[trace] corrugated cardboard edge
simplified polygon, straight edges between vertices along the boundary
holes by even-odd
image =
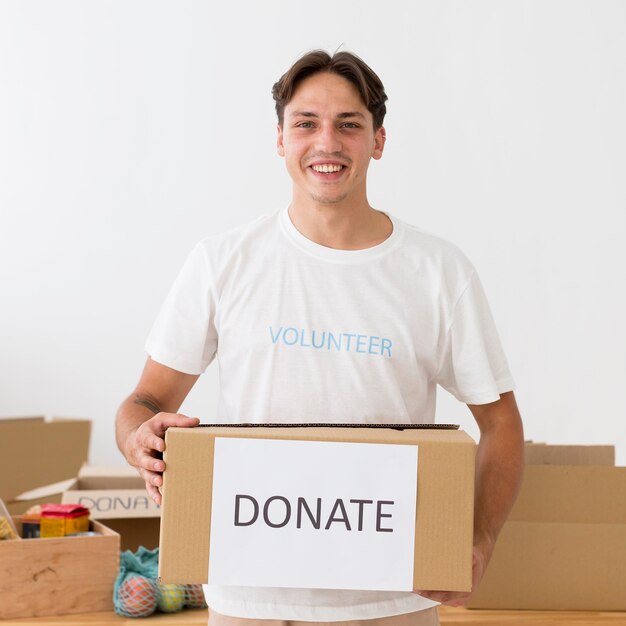
[[[206,439],[193,436],[193,429],[171,428],[166,433],[164,459],[167,468],[163,475],[161,520],[159,540],[160,551],[159,566],[159,577],[164,583],[180,581],[184,578],[175,565],[179,562],[185,562],[195,554],[209,554],[210,532],[203,538],[194,544],[187,541],[189,530],[198,525],[207,525],[205,520],[210,519],[211,510],[213,475],[213,440],[209,444]],[[175,490],[168,488],[171,483],[177,482],[177,475],[185,469],[171,460],[177,447],[183,445],[187,454],[200,453],[205,462],[198,470],[196,480],[205,481],[206,489],[197,493],[192,483],[184,484],[182,488]],[[194,572],[186,582],[197,584],[206,582],[207,571]],[[163,574],[163,563],[170,563],[170,568]],[[168,541],[163,540],[167,533]],[[184,520],[181,526],[180,517]]]
[[[413,589],[459,591],[469,591],[471,587],[472,539],[473,531],[471,523],[464,525],[460,523],[466,516],[468,509],[473,512],[474,488],[474,467],[475,445],[459,446],[460,438],[455,437],[456,441],[438,442],[423,441],[418,444],[419,450],[416,525],[422,530],[415,536]],[[463,575],[454,565],[444,568],[443,563],[466,562]],[[434,544],[432,539],[444,531],[448,540]],[[435,568],[439,579],[439,585],[429,585],[427,581],[431,580]],[[436,472],[435,467],[446,467],[446,473]],[[448,520],[446,527],[442,529],[441,516]],[[473,444],[469,436],[459,430],[459,436],[463,435]],[[463,470],[472,467],[471,476]],[[446,494],[445,500],[441,494]],[[436,502],[436,506],[429,505]]]
[[[459,425],[455,424],[431,423],[399,423],[395,424],[383,423],[296,423],[242,423],[230,424],[226,423],[204,424],[199,424],[197,428],[230,428],[238,429],[273,428],[285,429],[296,428],[300,429],[325,428],[371,429],[396,430],[396,431],[409,430],[459,430]]]

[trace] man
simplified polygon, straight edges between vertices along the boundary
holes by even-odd
[[[522,474],[523,430],[512,390],[514,386],[476,271],[454,245],[426,233],[368,205],[366,179],[370,159],[381,159],[385,144],[384,120],[386,95],[381,81],[363,61],[346,51],[331,56],[316,50],[300,58],[273,87],[278,123],[277,149],[294,184],[290,207],[225,234],[204,239],[191,253],[155,323],[146,346],[150,356],[135,392],[121,405],[117,418],[117,443],[129,462],[138,468],[152,497],[159,503],[165,430],[171,426],[195,426],[199,420],[175,414],[196,380],[216,355],[220,366],[219,422],[433,422],[436,386],[441,385],[469,406],[481,430],[477,461],[473,580],[476,587],[490,558],[499,531],[513,503]],[[414,593],[220,587],[205,587],[212,623],[225,626],[252,619],[325,622],[362,620],[394,626],[437,624],[436,603],[461,604],[469,594],[436,590],[418,590]]]

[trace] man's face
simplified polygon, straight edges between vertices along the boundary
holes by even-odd
[[[385,138],[384,128],[374,131],[372,115],[363,103],[355,86],[346,79],[333,73],[322,72],[306,78],[298,86],[291,100],[285,107],[283,125],[278,127],[278,154],[285,157],[287,169],[294,183],[294,199],[312,200],[322,204],[335,204],[345,201],[366,202],[366,173],[371,158],[381,159]]]

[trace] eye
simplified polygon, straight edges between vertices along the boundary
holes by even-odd
[[[354,129],[359,128],[359,125],[355,123],[351,122],[346,122],[342,124],[342,127],[350,129]]]
[[[304,121],[302,122],[296,123],[296,127],[301,128],[313,128],[313,123],[309,121]]]

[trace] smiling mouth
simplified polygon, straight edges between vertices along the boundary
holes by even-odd
[[[339,164],[316,164],[309,167],[315,171],[315,172],[327,174],[328,173],[336,173],[341,171],[346,167]]]

